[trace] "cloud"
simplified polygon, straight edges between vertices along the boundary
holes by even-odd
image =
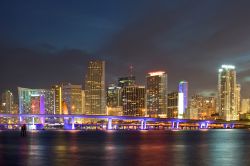
[[[250,13],[248,8],[250,1],[214,1],[204,2],[192,1],[189,3],[181,3],[172,9],[166,9],[166,5],[160,2],[152,5],[143,15],[135,18],[120,31],[114,35],[110,41],[100,49],[101,54],[112,56],[116,62],[121,64],[134,63],[136,70],[140,70],[140,80],[144,80],[145,74],[148,70],[164,69],[168,72],[169,78],[169,84],[170,90],[176,89],[178,80],[184,79],[190,81],[191,92],[196,92],[196,89],[201,89],[208,90],[212,89],[217,90],[217,70],[222,63],[231,63],[236,65],[239,69],[246,64],[247,57],[244,54],[249,51],[250,29]],[[241,75],[241,69],[238,74]],[[243,95],[247,95],[244,91]],[[239,77],[239,82],[242,80]]]
[[[41,49],[40,47],[35,49],[18,46],[6,46],[0,45],[0,59],[1,57],[0,65],[1,69],[0,74],[3,79],[1,79],[1,90],[8,88],[14,89],[18,86],[38,88],[49,88],[51,85],[63,82],[71,82],[77,84],[82,84],[83,82],[85,67],[90,59],[94,59],[94,56],[85,52],[81,50],[75,49],[64,49],[56,51],[51,51],[52,46],[46,45],[45,48],[43,44]]]
[[[67,48],[61,49],[54,47],[57,43],[39,45],[38,47],[32,48],[18,44],[8,43],[4,42],[0,43],[0,73],[3,79],[1,79],[2,88],[6,88],[18,86],[39,87],[47,87],[55,83],[64,81],[81,84],[87,67],[87,62],[91,59],[102,59],[107,61],[107,83],[117,81],[117,77],[127,75],[128,73],[128,66],[132,64],[139,84],[145,84],[145,76],[148,71],[155,70],[166,70],[168,74],[168,79],[169,91],[176,90],[178,81],[183,79],[189,81],[190,94],[211,91],[217,92],[217,71],[221,64],[227,63],[235,65],[237,70],[238,81],[242,84],[242,92],[243,96],[249,96],[250,85],[248,85],[248,79],[250,71],[249,65],[250,63],[249,55],[250,51],[250,13],[249,11],[250,1],[213,0],[211,1],[180,1],[176,2],[170,1],[148,1],[147,5],[143,5],[143,9],[138,6],[137,11],[129,20],[116,22],[108,18],[118,13],[112,13],[112,10],[106,11],[104,20],[110,20],[110,24],[120,27],[112,33],[108,33],[105,42],[102,37],[103,46],[96,45],[93,55],[81,49],[73,49]],[[94,24],[99,27],[96,34],[99,34],[103,26],[101,25],[106,23],[97,19]],[[55,27],[61,27],[60,32],[69,36],[70,29],[64,30],[62,24]],[[127,13],[120,14],[122,18],[126,18]],[[95,18],[102,13],[98,12],[94,14]],[[94,35],[94,31],[91,31],[91,36]],[[73,34],[83,33],[78,31]],[[123,12],[130,12],[124,9]],[[77,20],[75,16],[77,23],[82,20]],[[63,43],[68,43],[65,39]],[[127,7],[134,4],[126,5]]]

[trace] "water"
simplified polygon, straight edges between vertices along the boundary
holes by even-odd
[[[184,165],[201,166],[210,165],[217,166],[245,166],[250,165],[250,130],[230,129],[223,129],[219,130],[195,131],[38,131],[28,132],[27,137],[21,137],[19,131],[0,131],[0,165],[39,165],[43,166],[52,165],[118,165],[139,165],[144,166],[151,165],[155,166],[160,165],[176,165],[180,166]]]

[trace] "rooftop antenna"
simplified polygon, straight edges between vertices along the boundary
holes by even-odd
[[[133,77],[133,65],[130,65],[129,68],[129,76],[132,77]]]

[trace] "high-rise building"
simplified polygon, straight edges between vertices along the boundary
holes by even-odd
[[[86,105],[85,98],[86,100],[85,92],[86,91],[82,90],[82,110],[83,114],[86,114],[86,110],[85,105]]]
[[[106,114],[106,100],[105,95],[106,97],[105,90],[105,62],[103,61],[90,61],[88,66],[88,70],[86,75],[85,84],[86,108],[86,114]]]
[[[127,86],[131,86],[135,85],[135,76],[130,75],[132,76],[123,77],[119,78],[118,81],[118,86],[122,88]]]
[[[19,106],[19,113],[22,114],[30,114],[34,113],[47,114],[53,114],[54,110],[54,91],[45,89],[34,89],[24,88],[18,87]],[[36,110],[35,112],[33,111]],[[39,104],[39,108],[38,106]]]
[[[116,116],[120,115],[121,117],[122,113],[122,105],[121,96],[122,88],[117,86],[114,84],[110,84],[107,89],[107,115],[118,115]]]
[[[212,119],[212,115],[216,113],[216,101],[215,97],[207,97],[200,95],[194,95],[191,97],[190,106],[188,112],[189,117],[186,118],[190,119],[194,119],[207,120]]]
[[[6,114],[10,114],[14,113],[12,111],[14,104],[14,98],[12,92],[8,90],[6,90],[6,91],[2,93],[1,107],[2,113]]]
[[[236,82],[236,75],[235,66],[229,65],[222,65],[220,69],[219,68],[218,81],[218,104],[219,114],[222,119],[228,121],[232,120],[236,120],[238,119],[238,115],[236,103],[237,103],[236,98],[236,87],[237,89]]]
[[[167,113],[167,117],[170,118],[178,118],[178,92],[170,92],[172,93],[168,93],[168,99],[167,104],[168,102]]]
[[[236,99],[235,98],[236,101],[236,105],[235,103],[236,106],[236,111],[238,116],[241,110],[241,88],[240,84],[237,84],[236,87],[235,95]]]
[[[62,87],[58,85],[54,85],[52,88],[52,89],[54,92],[54,114],[62,114]]]
[[[68,113],[69,114],[83,114],[82,105],[82,87],[81,85],[63,84],[62,87],[62,99],[65,103],[67,107]]]
[[[147,103],[147,115],[149,115],[149,117],[159,117],[163,116],[166,117],[167,113],[167,74],[163,71],[157,71],[155,72],[149,72],[147,76],[146,77],[146,83]]]
[[[145,86],[139,86],[136,85],[132,86],[127,86],[122,89],[122,101],[123,111],[123,115],[136,116],[145,116],[146,112],[145,107],[146,109],[146,93]]]
[[[183,115],[185,115],[186,110],[188,107],[188,82],[186,81],[180,81],[178,88],[180,94],[181,92],[183,95],[183,96],[181,95],[180,97],[183,97],[181,101],[183,102],[181,103],[182,102],[178,103],[183,107],[182,113],[183,111]]]
[[[121,106],[121,87],[119,87],[113,84],[110,84],[107,89],[107,107],[114,107]]]
[[[32,94],[30,98],[31,106],[31,114],[45,114],[45,97],[44,95],[36,94],[38,95],[33,94],[33,96]]]
[[[250,99],[242,99],[241,102],[241,113],[240,111],[241,114],[250,113]]]

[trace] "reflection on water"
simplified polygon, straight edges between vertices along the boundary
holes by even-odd
[[[195,165],[193,166],[208,165],[220,166],[229,165],[248,165],[250,162],[249,154],[250,155],[250,130],[222,130],[190,131],[180,131],[176,132],[166,131],[114,131],[110,132],[102,131],[47,131],[29,132],[27,137],[21,137],[19,132],[15,131],[4,131],[0,132],[0,161],[1,165],[86,165],[174,165]]]

